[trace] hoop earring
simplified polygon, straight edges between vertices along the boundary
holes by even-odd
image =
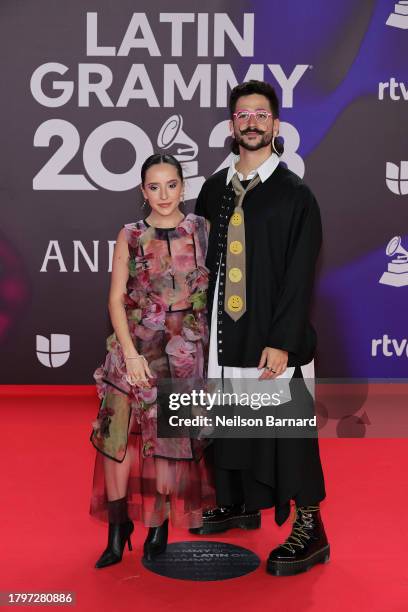
[[[278,151],[275,145],[275,134],[272,139],[272,148],[275,153],[280,157],[282,154],[282,152]]]

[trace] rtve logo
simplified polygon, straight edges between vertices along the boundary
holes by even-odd
[[[387,82],[380,82],[378,89],[378,99],[380,100],[389,99],[393,101],[398,101],[402,99],[405,101],[408,101],[408,86],[405,85],[404,82],[399,82],[393,77]]]
[[[371,352],[371,356],[374,357],[382,356],[389,357],[397,356],[398,357],[408,357],[408,343],[407,339],[403,339],[399,341],[395,339],[390,339],[386,333],[379,339],[372,339]]]
[[[70,353],[70,336],[65,334],[51,334],[50,341],[47,337],[40,335],[36,335],[36,351],[37,357],[41,364],[47,367],[54,368],[62,366],[68,361]]]
[[[391,192],[397,195],[408,195],[408,161],[401,161],[399,165],[395,164],[391,162],[386,162],[386,184]]]
[[[390,14],[386,22],[386,25],[402,29],[408,29],[408,1],[402,0],[394,5],[394,12]]]

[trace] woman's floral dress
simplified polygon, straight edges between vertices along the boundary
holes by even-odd
[[[103,467],[104,455],[120,463],[129,451],[132,457],[128,489],[129,516],[136,520],[142,520],[146,526],[158,526],[169,516],[175,526],[194,527],[202,525],[202,510],[215,504],[215,497],[210,471],[203,453],[206,441],[186,437],[172,438],[157,437],[158,391],[161,384],[173,381],[178,392],[192,390],[191,381],[201,382],[206,372],[209,336],[206,314],[206,292],[208,284],[208,270],[205,265],[208,236],[205,219],[189,212],[176,228],[165,229],[152,227],[144,220],[124,225],[129,249],[129,276],[124,297],[129,330],[137,351],[145,356],[154,377],[148,390],[129,385],[123,352],[114,332],[107,340],[107,353],[105,361],[94,373],[98,395],[101,401],[98,416],[93,425],[91,440],[97,451],[91,505],[91,515],[107,520],[107,501]],[[173,484],[168,491],[158,490],[158,469],[167,471]],[[131,415],[135,416],[129,436],[128,431]]]

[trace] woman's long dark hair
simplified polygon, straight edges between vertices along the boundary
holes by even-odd
[[[159,164],[166,163],[171,165],[175,167],[178,175],[181,181],[183,181],[183,172],[182,167],[180,163],[174,156],[167,154],[163,154],[155,153],[147,158],[143,164],[141,170],[141,179],[143,187],[145,183],[145,178],[147,170],[154,165]]]

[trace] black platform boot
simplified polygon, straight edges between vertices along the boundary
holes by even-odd
[[[276,576],[287,576],[296,574],[307,571],[317,563],[325,563],[329,560],[330,554],[330,549],[321,518],[319,505],[307,506],[295,507],[295,520],[292,527],[292,531],[290,535],[284,543],[271,551],[267,563],[267,572]]]
[[[256,529],[260,528],[261,524],[261,514],[259,510],[247,512],[244,505],[221,506],[203,512],[203,526],[196,528],[190,528],[190,533],[197,535],[206,535],[224,532],[233,528],[239,528],[247,530]]]
[[[147,561],[151,561],[158,555],[162,553],[166,550],[167,545],[168,533],[168,519],[166,519],[163,524],[157,527],[153,527],[149,528],[149,531],[146,539],[144,543],[144,559]]]
[[[108,514],[109,520],[108,543],[107,547],[94,566],[97,568],[103,568],[117,563],[122,560],[123,552],[126,542],[130,551],[132,548],[130,536],[134,529],[133,522],[129,519],[127,511],[127,500],[126,497],[120,499],[108,502]]]

